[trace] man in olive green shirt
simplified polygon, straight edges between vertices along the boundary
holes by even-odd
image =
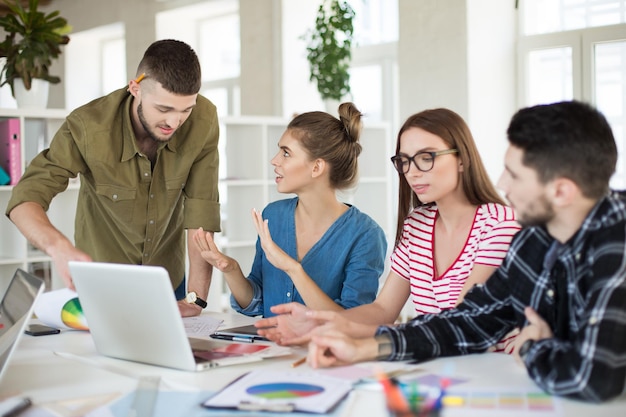
[[[147,50],[138,68],[138,78],[129,82],[127,87],[95,100],[73,111],[53,138],[50,147],[34,158],[18,184],[14,188],[6,213],[28,240],[50,256],[67,286],[74,288],[67,262],[73,260],[152,265],[161,265],[167,269],[178,298],[185,298],[185,229],[188,229],[187,246],[189,261],[188,294],[194,293],[178,303],[183,316],[198,315],[205,306],[212,274],[212,267],[202,259],[192,237],[198,228],[213,232],[219,231],[220,223],[218,187],[218,124],[216,108],[209,100],[198,94],[201,82],[200,66],[195,52],[182,41],[166,40],[154,42]],[[80,186],[75,223],[75,246],[51,224],[46,212],[55,195],[65,190],[69,179],[80,175]]]

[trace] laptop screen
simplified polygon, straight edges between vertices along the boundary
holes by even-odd
[[[44,282],[40,279],[20,269],[17,269],[6,291],[0,304],[0,377],[1,379],[7,367],[9,359],[32,314],[34,304],[37,297],[43,290],[44,286]]]

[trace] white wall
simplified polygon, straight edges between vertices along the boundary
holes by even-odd
[[[468,0],[467,20],[468,68],[467,84],[468,88],[467,120],[472,131],[487,170],[494,183],[498,180],[503,168],[504,154],[507,146],[506,131],[510,119],[516,109],[515,93],[516,89],[516,55],[515,46],[516,24],[516,12],[513,6],[514,1],[490,0]]]
[[[400,94],[399,101],[401,122],[412,114],[428,108],[446,107],[458,113],[465,119],[473,133],[483,160],[492,179],[496,183],[501,171],[506,142],[505,131],[515,107],[515,30],[516,15],[513,2],[498,0],[400,0],[400,38],[398,49]]]

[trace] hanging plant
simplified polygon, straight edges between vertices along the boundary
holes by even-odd
[[[318,10],[314,29],[309,30],[304,36],[307,43],[307,57],[310,67],[310,80],[316,82],[318,91],[323,99],[329,99],[340,100],[350,93],[350,76],[348,71],[351,61],[351,49],[353,38],[353,21],[355,14],[353,9],[346,1],[332,0],[323,0]]]

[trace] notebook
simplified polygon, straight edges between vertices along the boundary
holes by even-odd
[[[0,380],[1,380],[7,368],[12,355],[16,348],[32,315],[33,310],[36,298],[44,291],[44,281],[20,269],[17,269],[6,291],[0,304]]]
[[[192,339],[188,339],[167,271],[163,267],[70,261],[69,266],[81,305],[98,353],[110,357],[189,371],[200,371],[215,367],[258,361],[271,355],[264,355],[260,350],[272,351],[271,347],[257,345],[247,348],[222,342]]]

